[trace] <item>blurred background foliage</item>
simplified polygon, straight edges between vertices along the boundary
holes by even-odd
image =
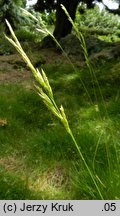
[[[49,8],[49,11],[48,9],[42,10],[40,12],[35,10],[35,6],[26,7],[26,0],[12,0],[14,1],[8,0],[2,0],[0,3],[0,31],[9,33],[6,27],[5,23],[5,19],[9,20],[18,37],[18,39],[23,40],[27,40],[27,39],[34,42],[39,41],[44,37],[43,33],[39,32],[35,29],[43,26],[44,25],[47,29],[48,28],[52,33],[55,25],[56,15],[55,16],[56,11],[53,9]],[[111,13],[108,12],[105,8],[101,10],[97,4],[95,7],[88,10],[85,10],[86,6],[86,4],[82,3],[83,4],[79,4],[77,9],[75,23],[80,31],[88,31],[88,33],[97,35],[98,36],[102,35],[101,39],[102,38],[109,41],[109,37],[113,39],[114,40],[119,40],[120,32],[120,19],[119,15],[115,15]],[[24,11],[21,9],[23,8],[27,10],[38,19],[38,22],[33,19],[29,16],[25,15]]]

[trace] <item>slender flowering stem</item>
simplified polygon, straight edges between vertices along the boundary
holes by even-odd
[[[37,82],[38,82],[39,86],[35,86],[39,96],[40,96],[42,100],[48,108],[62,123],[64,127],[67,132],[71,137],[76,148],[91,178],[92,179],[95,186],[101,199],[103,199],[103,197],[98,186],[93,174],[88,165],[82,153],[80,148],[77,143],[71,130],[65,113],[64,110],[63,106],[62,105],[59,109],[54,99],[53,93],[47,77],[43,69],[41,69],[41,73],[38,69],[35,69],[30,60],[22,48],[9,22],[6,19],[6,22],[8,26],[11,33],[13,39],[10,38],[5,35],[6,39],[13,45],[20,54],[23,59],[31,71]]]

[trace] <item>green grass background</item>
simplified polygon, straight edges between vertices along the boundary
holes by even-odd
[[[44,105],[32,86],[28,88],[20,83],[15,83],[9,82],[0,84],[0,119],[7,119],[7,125],[0,126],[0,199],[100,199],[92,182],[69,136],[65,131],[63,127]],[[117,59],[110,62],[101,60],[100,64],[94,65],[94,71],[100,86],[106,108],[103,105],[96,81],[92,79],[86,66],[82,67],[75,66],[75,72],[70,65],[62,62],[44,65],[44,69],[48,77],[54,93],[56,101],[59,106],[63,105],[69,121],[72,130],[84,156],[89,166],[95,174],[97,182],[103,195],[104,199],[120,199],[120,182],[119,165],[120,159],[119,155],[120,137],[120,90],[119,86],[120,80],[120,65]],[[84,83],[93,104],[91,104],[87,94],[81,82],[81,78]]]

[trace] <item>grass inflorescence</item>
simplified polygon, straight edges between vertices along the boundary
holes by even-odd
[[[13,187],[22,184],[21,191],[21,196],[18,195],[18,199],[49,199],[104,199],[119,199],[119,175],[118,171],[119,159],[119,140],[116,136],[116,130],[119,135],[119,123],[114,113],[119,117],[119,108],[118,110],[119,101],[118,92],[115,87],[111,92],[111,100],[107,94],[107,84],[105,90],[101,84],[102,77],[96,77],[97,72],[94,71],[89,61],[87,54],[87,50],[84,39],[80,33],[80,38],[85,56],[87,67],[80,70],[82,71],[76,71],[76,75],[74,78],[74,70],[71,74],[65,73],[66,67],[60,75],[56,73],[56,79],[55,81],[52,66],[48,67],[51,82],[56,90],[54,99],[52,88],[43,69],[39,70],[35,68],[22,48],[9,23],[7,22],[12,35],[13,39],[6,37],[12,45],[16,48],[31,71],[36,81],[35,88],[42,100],[51,112],[50,114],[41,103],[35,94],[25,90],[22,86],[18,87],[14,87],[17,91],[17,95],[12,86],[2,86],[4,91],[1,104],[6,114],[2,113],[2,116],[8,118],[8,125],[2,127],[1,138],[2,147],[1,152],[4,156],[0,163],[1,168],[2,183],[1,192],[2,188],[6,191],[5,198],[9,197],[14,199],[17,196],[12,189],[9,191],[9,185],[15,171],[15,181],[13,181]],[[56,103],[65,103],[65,108],[68,118],[67,118],[62,106],[58,107]],[[80,86],[79,75],[84,81],[84,85]],[[58,118],[64,127],[62,128],[58,121],[51,114],[51,113]],[[5,99],[7,91],[10,93],[9,100]],[[88,99],[88,90],[86,93],[84,86],[89,90],[90,102]],[[92,82],[89,79],[88,68],[91,74]],[[93,79],[97,80],[97,85],[93,85]],[[20,177],[22,171],[22,179],[19,181],[16,179]],[[12,153],[13,161],[8,155]],[[71,145],[73,140],[75,148]],[[10,167],[8,161],[12,161]],[[4,169],[8,173],[5,175]],[[103,99],[103,91],[105,95]],[[104,68],[102,68],[104,75]],[[64,93],[64,86],[66,91]],[[20,168],[18,172],[18,167]]]

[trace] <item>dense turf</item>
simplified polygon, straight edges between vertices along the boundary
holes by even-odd
[[[99,199],[97,192],[71,140],[64,130],[63,126],[59,122],[44,105],[36,93],[33,88],[25,88],[26,85],[11,83],[2,83],[0,87],[0,119],[8,121],[0,127],[0,199]],[[110,62],[102,62],[94,71],[100,86],[101,92],[99,92],[98,85],[94,77],[91,77],[86,67],[77,68],[75,72],[69,64],[46,64],[44,68],[49,79],[54,92],[56,101],[60,107],[61,103],[64,107],[72,130],[87,162],[89,166],[96,176],[96,180],[105,199],[120,199],[119,151],[120,139],[120,103],[119,76],[120,72],[118,60]],[[101,97],[101,93],[104,99]]]

